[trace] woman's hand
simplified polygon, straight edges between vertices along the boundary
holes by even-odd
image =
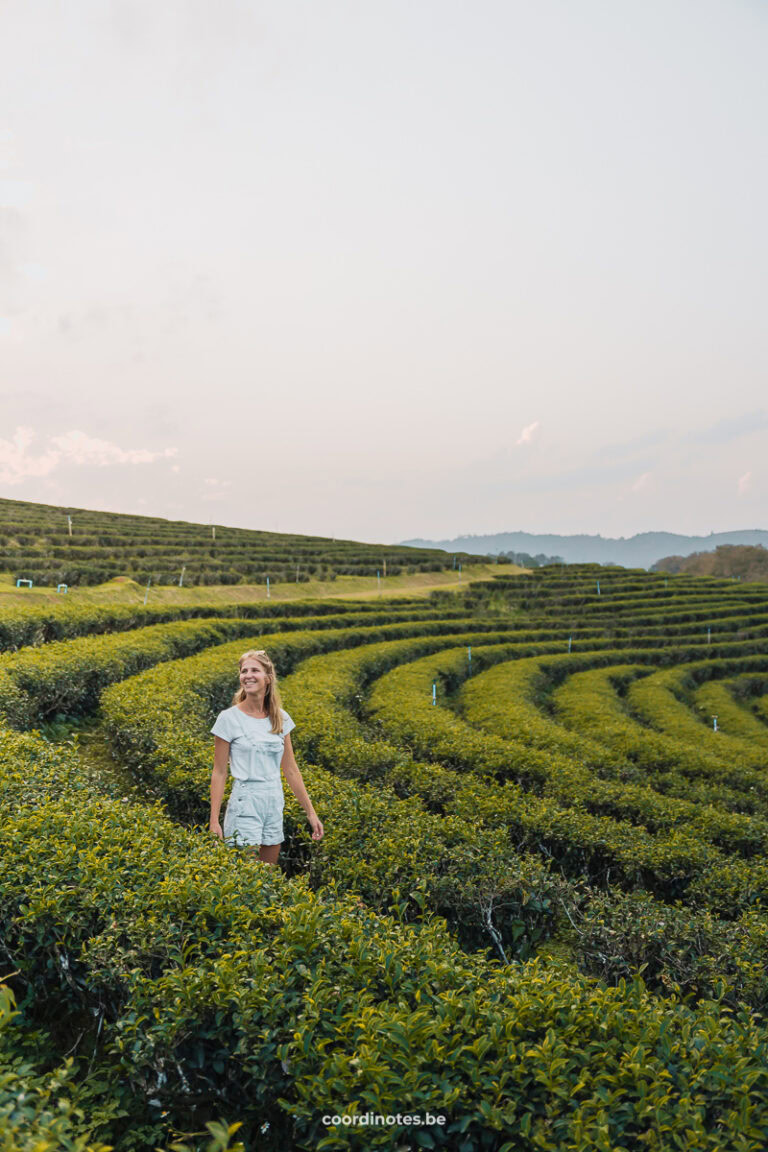
[[[223,840],[223,832],[219,820],[210,819],[209,826],[210,832],[218,838]]]
[[[324,831],[323,825],[314,811],[307,816],[312,830],[312,840],[319,840],[323,837]]]

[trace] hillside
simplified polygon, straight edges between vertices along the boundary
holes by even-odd
[[[11,580],[28,579],[36,586],[101,584],[119,575],[144,583],[151,578],[153,584],[177,584],[183,575],[183,585],[234,584],[285,581],[333,580],[338,576],[381,576],[444,570],[455,562],[439,549],[373,544],[193,523],[0,499],[0,571],[8,573]],[[466,552],[456,554],[456,564],[472,560]]]
[[[628,537],[611,538],[598,535],[574,535],[534,534],[526,532],[510,532],[491,535],[464,535],[451,540],[431,541],[420,539],[402,541],[403,545],[424,548],[439,548],[452,553],[459,549],[487,555],[528,553],[532,555],[539,553],[561,557],[567,563],[589,563],[616,564],[626,567],[649,567],[661,558],[676,554],[686,556],[696,551],[713,551],[721,545],[748,546],[768,545],[768,531],[754,529],[715,533],[706,536],[693,536],[664,532],[647,532]]]
[[[713,552],[697,552],[685,557],[681,556],[669,556],[662,559],[652,566],[653,571],[737,578],[746,581],[768,581],[768,550],[762,546],[751,547],[721,545]]]

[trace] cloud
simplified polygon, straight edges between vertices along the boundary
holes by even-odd
[[[31,456],[26,452],[34,438],[33,429],[25,426],[18,426],[11,440],[0,439],[0,482],[11,485],[17,484],[28,478],[39,478],[49,475],[57,466],[60,458],[58,453],[50,451],[36,456]]]
[[[117,464],[142,464],[151,463],[159,459],[176,455],[177,449],[169,448],[155,452],[144,449],[123,449],[111,442],[91,437],[80,431],[74,430],[62,436],[50,437],[51,441],[61,454],[63,459],[79,465],[89,464],[101,467]]]
[[[693,443],[706,444],[723,444],[752,433],[768,429],[768,412],[760,410],[735,417],[723,419],[708,428],[690,434],[686,439]]]
[[[646,471],[641,474],[634,482],[631,486],[631,490],[634,492],[640,492],[646,487],[652,475],[651,471]]]
[[[176,454],[176,448],[167,448],[160,451],[152,451],[145,449],[124,449],[112,442],[91,437],[79,430],[73,430],[63,435],[50,437],[48,446],[43,452],[36,454],[28,452],[35,439],[34,430],[27,426],[18,426],[11,440],[0,439],[0,482],[11,485],[19,484],[27,479],[45,477],[62,465],[107,467],[115,465],[137,465],[150,463]]]
[[[739,496],[744,495],[749,492],[752,486],[752,475],[751,471],[748,471],[739,478],[737,489]]]
[[[536,421],[526,426],[522,430],[515,444],[518,446],[531,442],[540,425],[540,421]]]

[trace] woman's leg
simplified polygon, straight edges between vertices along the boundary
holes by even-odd
[[[259,857],[261,861],[270,864],[276,864],[277,862],[281,845],[279,844],[267,845],[261,845],[259,848]]]

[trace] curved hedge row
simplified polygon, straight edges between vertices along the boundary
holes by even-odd
[[[366,616],[371,623],[386,622],[394,617],[414,619],[436,617],[443,619],[467,614],[461,607],[449,612],[419,598],[403,597],[385,607],[376,602],[335,600],[253,602],[226,604],[176,605],[97,605],[70,603],[47,605],[15,605],[5,607],[0,618],[0,651],[14,650],[29,645],[41,645],[54,640],[71,639],[83,636],[126,631],[160,623],[205,617],[243,618],[252,620],[336,616],[347,618]]]
[[[684,798],[718,804],[735,811],[766,815],[768,811],[768,779],[759,768],[728,759],[710,750],[691,745],[687,740],[659,732],[644,725],[630,715],[623,701],[617,696],[612,669],[576,673],[553,692],[552,697],[556,718],[567,727],[588,734],[647,773],[649,780],[657,790]]]
[[[194,653],[209,645],[219,644],[232,637],[252,633],[252,622],[214,619],[156,625],[129,633],[50,643],[43,648],[26,649],[0,657],[0,718],[18,729],[30,728],[57,713],[80,713],[95,707],[105,685],[133,674],[158,662]]]
[[[768,768],[768,754],[764,748],[755,747],[753,743],[721,730],[715,731],[710,716],[698,714],[691,708],[693,690],[701,683],[713,678],[737,674],[755,673],[759,674],[768,673],[768,653],[748,658],[725,661],[714,659],[691,663],[675,669],[665,669],[630,687],[626,702],[633,713],[642,723],[695,744],[699,743],[707,750],[728,763],[738,760],[742,764],[760,769]]]
[[[434,1147],[497,1150],[622,1146],[662,1147],[657,1134],[674,1130],[681,1148],[756,1151],[768,1134],[768,1078],[765,1035],[747,1011],[724,1014],[717,999],[693,1010],[649,994],[639,979],[608,990],[557,965],[534,962],[501,970],[461,953],[438,921],[415,930],[363,910],[354,898],[308,893],[305,884],[225,851],[219,844],[162,820],[151,808],[68,792],[60,786],[77,775],[63,752],[27,745],[38,762],[38,799],[5,746],[1,794],[27,797],[0,827],[0,849],[6,862],[0,906],[4,946],[45,1011],[67,1017],[90,1011],[103,1022],[98,1043],[100,1067],[121,1071],[145,1115],[235,1112],[248,1100],[248,1117],[241,1134],[267,1148],[325,1149],[391,1147],[391,1130],[328,1130],[321,1117],[344,1104],[357,1112],[445,1111],[446,1125],[430,1129]]]
[[[307,874],[315,887],[331,881],[364,897],[371,906],[386,910],[403,899],[407,918],[421,918],[425,901],[447,919],[465,946],[492,945],[524,954],[542,937],[550,933],[555,914],[555,900],[565,888],[542,861],[512,853],[501,830],[488,836],[481,853],[473,830],[460,819],[446,820],[427,814],[415,796],[404,802],[390,789],[340,781],[307,761],[298,742],[299,756],[312,802],[329,817],[326,838],[313,848]],[[189,660],[160,667],[108,690],[101,699],[106,726],[115,747],[136,771],[150,777],[172,812],[181,818],[205,821],[211,768],[211,741],[207,731],[215,711],[226,703],[233,681],[233,646],[228,646]],[[266,641],[273,660],[286,669],[308,653],[372,640],[370,631],[354,634],[273,636]],[[303,814],[290,795],[285,806],[288,855],[305,859],[310,843]],[[436,649],[455,637],[421,637],[394,642],[402,650]],[[139,733],[135,719],[140,700],[155,701],[142,709]],[[289,710],[294,706],[289,676],[284,699]],[[483,632],[470,634],[471,641],[486,636]]]
[[[282,615],[271,625],[232,619],[204,652],[169,660],[177,623],[168,623],[167,645],[131,667],[127,635],[100,639],[116,646],[112,663],[102,651],[102,705],[122,767],[97,783],[86,752],[7,732],[0,750],[0,794],[8,816],[0,831],[0,948],[30,1031],[50,1020],[52,1052],[61,1057],[77,1035],[84,1091],[95,1090],[125,1111],[94,1133],[124,1152],[140,1152],[217,1122],[218,1148],[231,1142],[226,1123],[241,1117],[248,1149],[391,1147],[415,1134],[383,1129],[329,1129],[322,1112],[445,1108],[448,1125],[420,1133],[422,1146],[477,1150],[674,1147],[762,1149],[768,1137],[765,1013],[768,1009],[768,821],[758,753],[733,760],[734,743],[714,743],[712,753],[639,723],[628,711],[628,694],[658,672],[721,662],[710,687],[736,677],[758,725],[759,675],[742,677],[765,656],[768,598],[756,589],[586,568],[564,575],[552,569],[395,610],[387,602]],[[277,664],[300,766],[327,835],[315,844],[293,794],[287,795],[283,874],[167,818],[206,822],[214,713],[228,704],[236,681],[236,657],[249,644],[268,648]],[[104,795],[126,766],[153,785],[169,808]],[[87,640],[71,651],[73,713],[97,706],[97,684],[87,693]],[[674,672],[669,702],[691,709],[705,684]],[[5,676],[40,719],[56,692]],[[590,716],[591,733],[558,723],[567,692]],[[31,680],[57,650],[41,648],[1,660],[30,660]],[[594,723],[598,688],[606,694],[608,724]],[[626,753],[644,738],[647,760]],[[517,686],[514,699],[504,687],[504,670]],[[668,757],[654,764],[648,741]],[[484,714],[482,687],[496,696]]]
[[[80,714],[96,707],[101,692],[107,684],[130,676],[161,661],[181,657],[236,636],[247,637],[252,645],[259,643],[258,620],[218,617],[151,626],[129,632],[50,643],[0,655],[0,717],[20,729],[28,728],[56,713]],[[349,613],[330,615],[321,613],[315,618],[303,616],[280,619],[281,631],[329,630],[337,642],[351,622],[356,623],[360,617]],[[455,624],[451,617],[407,613],[401,623],[388,624],[406,634],[416,631],[451,631]],[[363,616],[370,632],[386,618]],[[398,614],[394,612],[387,619],[399,621]]]
[[[693,705],[700,716],[717,718],[718,729],[751,742],[753,747],[757,746],[768,750],[768,729],[750,707],[759,691],[764,693],[768,683],[768,677],[749,675],[730,679],[708,681],[699,686],[694,693]]]
[[[547,850],[569,874],[584,870],[594,884],[609,872],[614,883],[626,888],[645,887],[667,901],[682,897],[693,905],[709,907],[723,916],[768,901],[768,867],[761,858],[745,861],[726,859],[714,846],[701,843],[699,828],[713,819],[720,837],[725,832],[719,814],[704,812],[694,833],[680,827],[654,835],[615,819],[591,814],[583,809],[595,785],[582,776],[581,789],[574,764],[563,757],[553,765],[549,756],[488,735],[480,735],[448,710],[432,707],[428,688],[452,658],[454,675],[465,666],[466,652],[437,658],[429,657],[390,672],[377,681],[370,695],[371,714],[386,731],[407,744],[416,755],[508,779],[537,790],[541,796],[521,795],[513,810],[505,813],[511,834],[523,844],[531,833],[544,842]],[[551,797],[542,786],[551,780]]]
[[[749,856],[768,847],[768,820],[701,807],[703,802],[719,803],[723,797],[718,789],[708,795],[700,788],[691,799],[659,793],[653,787],[653,778],[638,770],[631,760],[597,742],[605,706],[599,693],[607,695],[609,705],[616,705],[612,685],[619,681],[631,682],[652,672],[647,666],[610,664],[608,668],[576,673],[566,682],[569,692],[578,694],[581,706],[586,699],[594,721],[595,739],[590,739],[563,727],[537,710],[531,696],[547,682],[547,659],[534,659],[501,664],[465,682],[458,698],[464,718],[473,726],[516,743],[529,744],[556,757],[568,756],[588,771],[581,773],[582,788],[569,793],[570,802],[582,803],[587,809],[646,826],[651,832],[683,825],[700,837],[733,852]],[[557,759],[552,762],[558,765],[558,793],[566,774]],[[576,656],[567,663],[580,668],[589,659]]]
[[[414,761],[405,749],[373,737],[351,714],[371,680],[416,651],[411,642],[385,642],[360,649],[305,659],[284,684],[297,725],[296,741],[302,755],[342,776],[391,784],[402,797],[419,796],[428,810],[444,815],[449,806],[481,844],[497,827],[499,800],[514,805],[518,796],[507,787],[489,784],[465,770],[459,773],[438,764]],[[608,978],[628,974],[627,956],[654,987],[674,987],[692,997],[710,994],[716,985],[727,986],[734,1005],[743,1000],[759,1008],[765,1003],[765,933],[755,930],[750,912],[731,923],[715,920],[707,910],[686,911],[639,893],[644,916],[626,916],[626,898],[620,891],[598,896],[593,892],[564,891],[560,904],[565,914],[557,933],[561,934],[565,920],[576,932],[569,945],[581,970]],[[483,813],[493,812],[492,822],[483,819]],[[606,902],[616,902],[615,916]]]

